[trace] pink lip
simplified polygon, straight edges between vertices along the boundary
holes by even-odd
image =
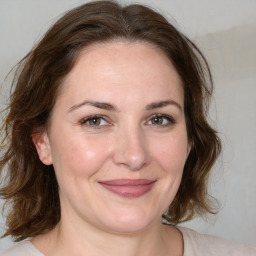
[[[122,197],[127,198],[136,198],[141,196],[149,192],[154,185],[156,181],[157,180],[139,179],[119,179],[117,180],[113,180],[103,181],[99,182],[103,187],[112,192]]]

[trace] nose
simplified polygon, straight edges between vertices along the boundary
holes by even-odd
[[[116,165],[122,166],[134,171],[139,170],[144,167],[150,163],[151,159],[146,139],[142,132],[139,131],[139,129],[129,129],[119,133],[118,138],[116,138],[114,154],[113,155],[113,160]]]

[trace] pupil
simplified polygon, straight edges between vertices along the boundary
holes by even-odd
[[[155,117],[154,119],[154,123],[157,124],[162,123],[162,118],[160,117]]]
[[[96,125],[98,125],[100,122],[99,118],[94,118],[92,119],[91,120],[91,124]]]

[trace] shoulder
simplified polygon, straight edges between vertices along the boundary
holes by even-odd
[[[0,253],[0,256],[45,256],[39,251],[38,251],[30,241],[23,241],[12,247]]]
[[[217,256],[215,255],[222,256],[256,256],[256,248],[250,246],[235,242],[230,241],[220,238],[209,235],[204,235],[190,229],[182,227],[177,227],[182,233],[184,241],[184,256]]]

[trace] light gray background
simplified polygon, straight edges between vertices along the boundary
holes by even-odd
[[[181,30],[196,42],[208,58],[214,75],[216,89],[213,103],[211,109],[211,119],[219,131],[223,141],[223,153],[215,167],[211,179],[211,189],[212,195],[218,198],[221,203],[220,213],[216,216],[210,217],[206,220],[197,219],[184,225],[205,233],[212,234],[232,240],[256,245],[256,107],[256,0],[217,0],[213,1],[207,0],[144,0],[139,2],[150,5],[163,13]],[[50,25],[65,11],[86,1],[62,0],[0,0],[0,82],[2,83],[9,70],[24,56],[39,39]],[[0,108],[3,108],[9,84],[7,79],[1,88]],[[0,251],[12,245],[11,240],[7,238],[0,240]],[[3,233],[4,225],[4,220],[0,218],[1,226],[1,233]]]

